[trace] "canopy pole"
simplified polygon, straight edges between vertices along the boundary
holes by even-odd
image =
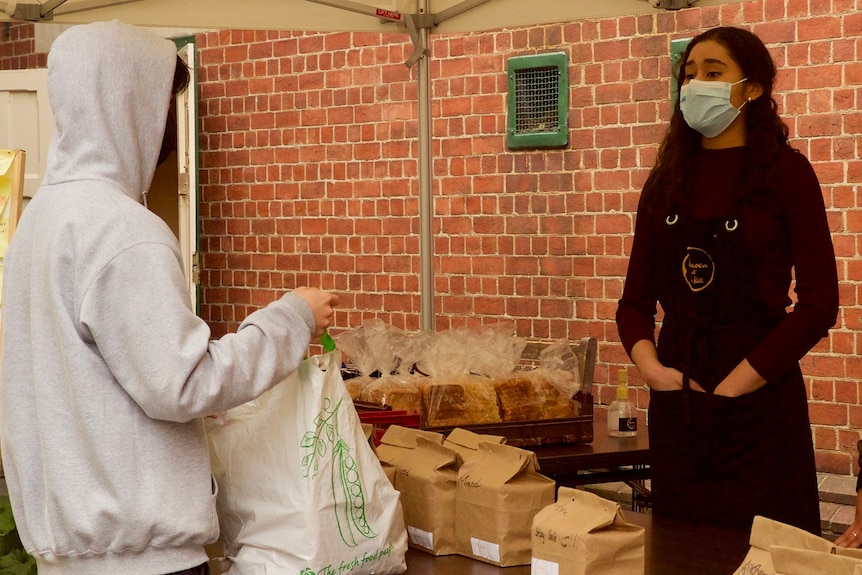
[[[423,55],[418,62],[418,104],[419,186],[420,251],[420,276],[421,330],[426,331],[435,331],[434,292],[434,276],[433,261],[434,251],[432,222],[433,210],[431,183],[432,176],[431,129],[430,55],[429,50],[430,27],[423,26],[418,29]],[[421,0],[420,16],[430,14],[430,0]]]

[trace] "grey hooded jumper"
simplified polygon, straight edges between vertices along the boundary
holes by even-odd
[[[140,203],[152,180],[165,126],[176,59],[175,44],[138,28],[112,21],[73,27],[56,38],[48,59],[48,88],[57,124],[42,185],[25,210],[4,261],[2,374],[0,385],[0,416],[3,462],[19,532],[27,550],[37,558],[39,575],[154,575],[188,568],[206,561],[203,545],[216,540],[218,529],[207,447],[201,418],[247,402],[285,378],[302,361],[314,329],[314,316],[302,297],[289,294],[247,317],[235,333],[211,342],[209,326],[191,311],[176,238],[165,224]]]

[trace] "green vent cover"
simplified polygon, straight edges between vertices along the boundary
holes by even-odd
[[[567,118],[568,112],[568,75],[567,71],[568,57],[565,52],[552,53],[509,58],[507,63],[508,77],[508,113],[507,144],[509,148],[543,148],[562,147],[568,144]]]

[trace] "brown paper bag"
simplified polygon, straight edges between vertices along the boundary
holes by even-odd
[[[531,557],[530,529],[534,515],[554,501],[555,482],[539,473],[536,455],[530,451],[510,446],[484,442],[479,444],[477,455],[463,464],[459,472],[456,491],[455,524],[456,547],[459,554],[499,566],[529,565]]]
[[[396,465],[393,461],[402,456],[409,456],[417,449],[417,437],[423,437],[427,440],[439,444],[443,444],[443,434],[395,425],[391,425],[386,430],[375,450],[387,477],[394,486],[395,482]]]
[[[393,425],[386,430],[377,449],[378,455],[386,473],[395,488],[401,495],[401,502],[408,534],[408,545],[434,555],[455,554],[454,522],[455,492],[458,470],[461,465],[460,456],[454,451],[442,446],[443,436],[439,433]]]
[[[854,575],[857,568],[862,570],[862,558],[855,558],[847,555],[806,549],[801,549],[774,545],[769,548],[776,575]]]
[[[417,447],[412,453],[399,455],[394,461],[396,469],[394,486],[401,494],[401,502],[408,534],[408,546],[435,555],[447,555],[456,553],[455,534],[455,498],[458,470],[461,465],[460,456],[455,452],[423,436],[416,436]]]
[[[815,561],[819,557],[822,562],[828,563],[831,557],[841,557],[853,560],[862,559],[862,551],[837,547],[832,542],[796,527],[760,516],[756,516],[753,521],[750,539],[751,548],[741,564],[733,575],[781,575],[785,573],[778,568],[791,569],[788,573],[809,575],[806,564],[810,558]],[[826,571],[830,573],[845,573],[839,569],[847,568],[844,561],[839,560],[835,565],[835,571]],[[851,566],[847,573],[854,574]],[[798,563],[801,567],[794,567],[794,563]],[[812,575],[820,571],[811,571]]]
[[[506,438],[502,436],[479,434],[463,428],[454,428],[444,440],[443,445],[456,451],[461,457],[464,462],[470,459],[478,452],[479,444],[483,442],[502,444],[506,443]]]
[[[532,525],[532,573],[555,573],[559,575],[643,575],[645,567],[644,528],[626,522],[618,504],[585,491],[560,486],[557,502],[546,507],[535,516]]]

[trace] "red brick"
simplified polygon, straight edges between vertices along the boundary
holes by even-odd
[[[847,408],[841,405],[815,402],[809,403],[809,414],[812,425],[832,425],[843,426],[847,425],[848,419]]]

